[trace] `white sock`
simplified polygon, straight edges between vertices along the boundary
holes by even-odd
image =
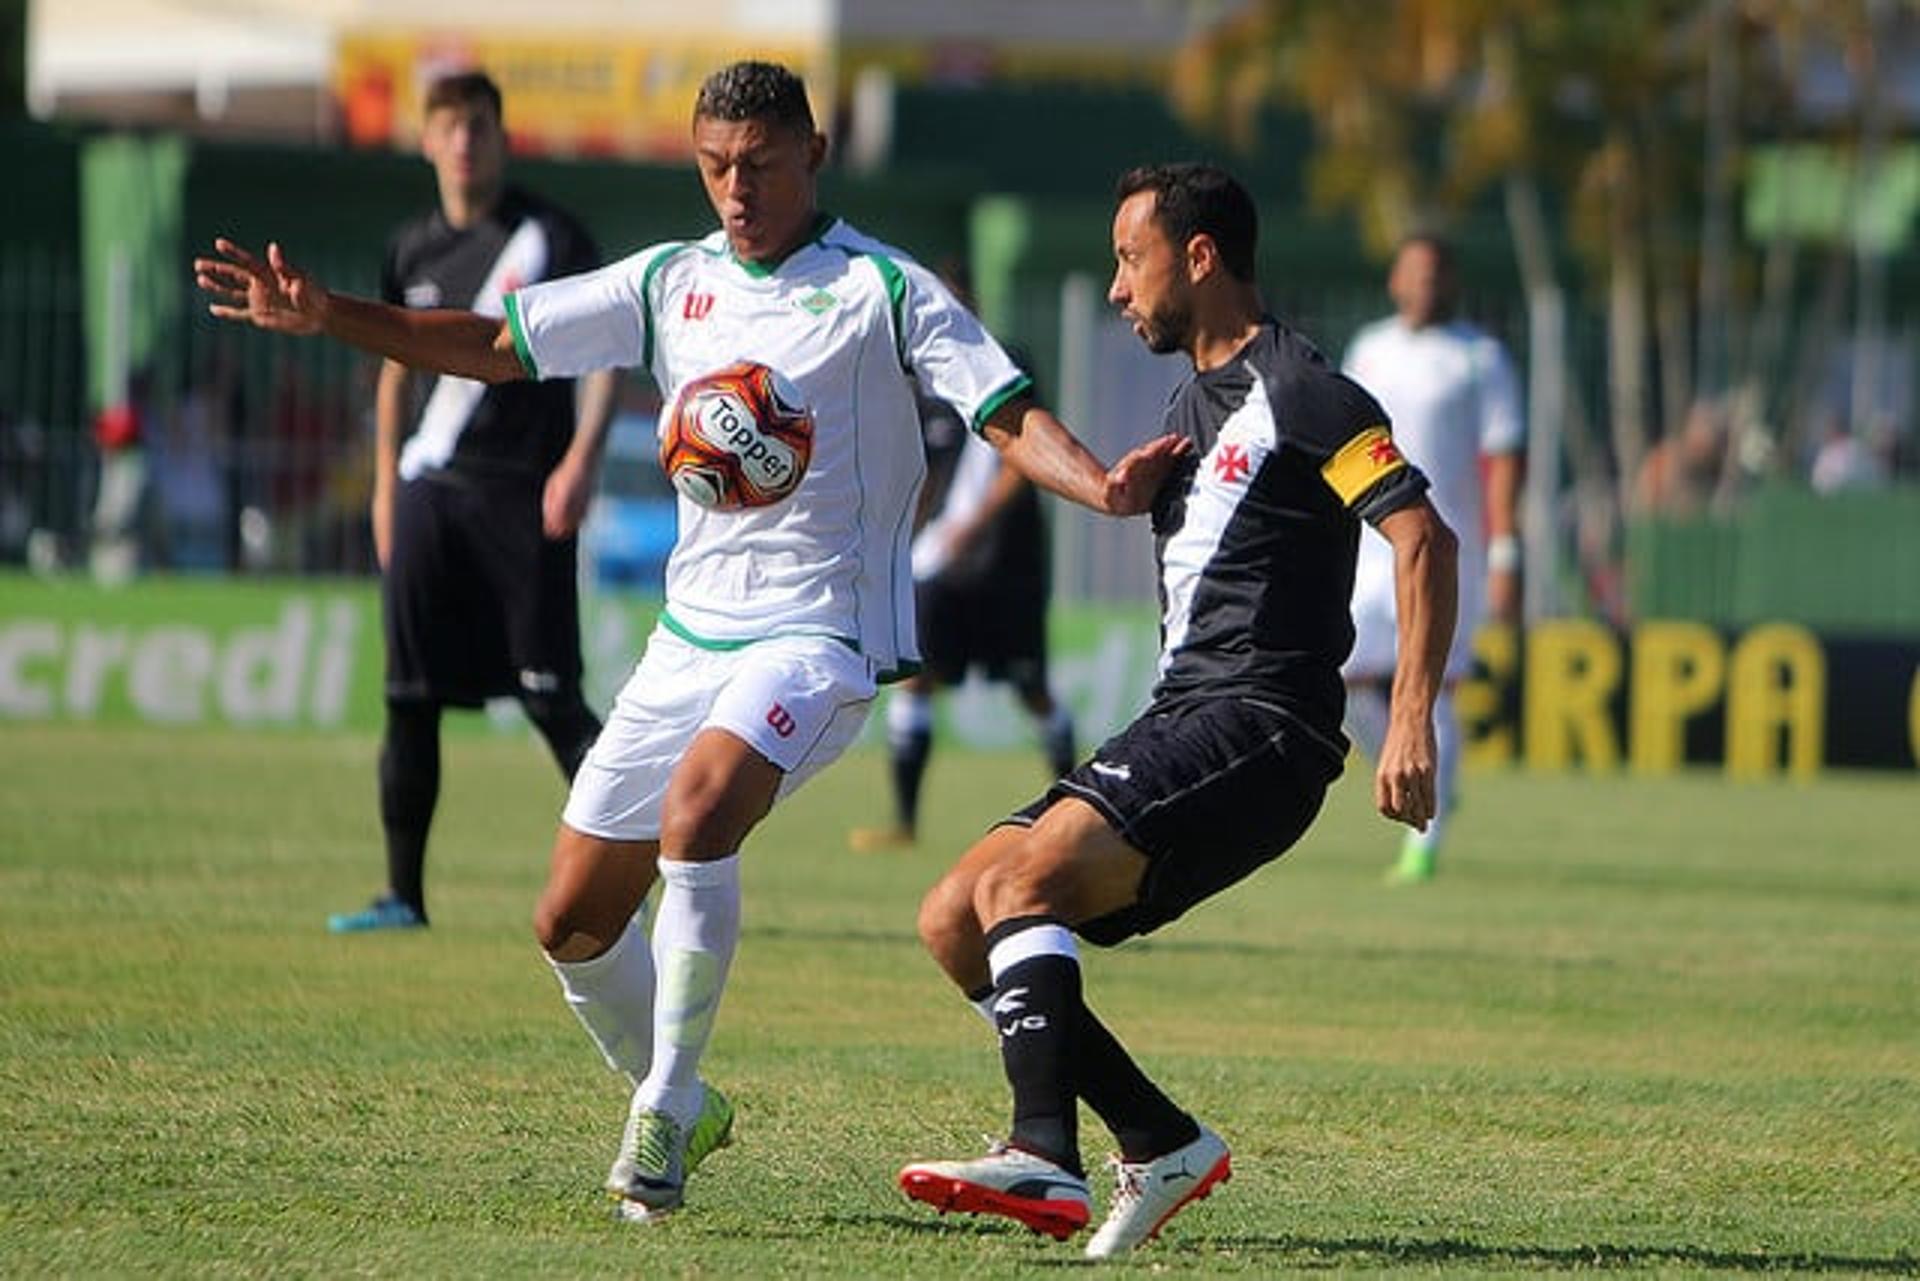
[[[929,695],[915,690],[896,690],[889,694],[886,715],[889,743],[898,746],[930,731],[933,725],[933,701]]]
[[[1384,746],[1389,720],[1389,708],[1385,688],[1379,681],[1367,680],[1348,684],[1347,691],[1346,730],[1370,762],[1377,763]]]
[[[644,904],[609,950],[585,961],[568,962],[547,958],[558,979],[566,1001],[593,1040],[610,1068],[625,1073],[635,1087],[649,1071],[653,1033],[654,963],[641,920]]]
[[[687,1129],[697,1120],[705,1094],[698,1072],[740,933],[741,901],[738,854],[706,863],[661,859],[658,865],[664,890],[654,924],[653,953],[658,972],[654,1013],[654,1057],[636,1095],[642,1105],[664,1111]]]

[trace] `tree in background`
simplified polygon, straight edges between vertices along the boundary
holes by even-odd
[[[1250,146],[1260,106],[1277,99],[1303,108],[1315,125],[1307,188],[1318,207],[1352,215],[1369,247],[1382,254],[1411,229],[1457,222],[1472,205],[1500,197],[1529,303],[1535,429],[1562,429],[1577,496],[1607,524],[1628,506],[1650,453],[1702,403],[1715,405],[1725,426],[1717,497],[1724,505],[1744,475],[1783,466],[1800,422],[1810,418],[1815,379],[1844,324],[1849,285],[1855,297],[1854,336],[1870,341],[1883,330],[1885,260],[1844,236],[1829,252],[1817,286],[1803,285],[1791,218],[1777,219],[1765,245],[1742,244],[1733,204],[1755,145],[1791,143],[1805,130],[1845,160],[1856,184],[1874,182],[1888,132],[1886,38],[1920,16],[1914,0],[1613,0],[1599,5],[1545,0],[1258,0],[1195,41],[1176,60],[1171,94],[1182,114]],[[1591,430],[1579,380],[1567,377],[1563,273],[1605,317],[1604,435]],[[1842,57],[1851,88],[1848,108],[1812,127],[1798,101],[1810,52]],[[1817,299],[1789,351],[1794,316],[1810,292]],[[1856,377],[1856,394],[1876,395],[1869,375]]]

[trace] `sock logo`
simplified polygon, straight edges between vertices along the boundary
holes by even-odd
[[[994,1001],[992,1009],[996,1015],[1012,1014],[1027,1007],[1023,998],[1030,990],[1024,986],[1010,989]]]
[[[777,702],[771,705],[766,714],[766,721],[781,738],[791,737],[797,727],[795,719],[791,713]]]

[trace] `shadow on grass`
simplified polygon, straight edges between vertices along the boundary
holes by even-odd
[[[1561,1246],[1500,1245],[1453,1239],[1377,1238],[1322,1238],[1287,1234],[1268,1236],[1201,1236],[1153,1245],[1137,1257],[1140,1262],[1203,1266],[1207,1258],[1228,1255],[1248,1256],[1293,1270],[1345,1270],[1355,1268],[1456,1265],[1471,1268],[1643,1270],[1676,1268],[1744,1272],[1835,1273],[1861,1275],[1920,1275],[1920,1254],[1904,1253],[1880,1257],[1821,1253],[1718,1250],[1692,1247],[1604,1244]],[[929,1240],[959,1241],[1041,1236],[997,1219],[958,1214],[931,1217],[904,1213],[827,1214],[820,1222],[829,1227],[908,1233]],[[1037,1266],[1078,1266],[1089,1262],[1080,1255],[1083,1239],[1061,1244],[1060,1252],[1028,1261]]]
[[[1291,1268],[1344,1268],[1373,1265],[1451,1265],[1567,1269],[1697,1268],[1736,1272],[1779,1272],[1914,1275],[1920,1272],[1920,1255],[1904,1253],[1880,1257],[1820,1253],[1719,1250],[1682,1246],[1600,1244],[1565,1246],[1500,1245],[1453,1239],[1367,1238],[1320,1239],[1289,1234],[1273,1236],[1213,1237],[1195,1239],[1167,1252],[1170,1260],[1220,1252],[1271,1255]]]

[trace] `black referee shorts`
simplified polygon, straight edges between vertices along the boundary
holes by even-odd
[[[1156,930],[1280,856],[1303,835],[1320,809],[1327,788],[1344,764],[1337,748],[1276,708],[1235,698],[1220,698],[1151,709],[1100,746],[1091,759],[1054,784],[1043,797],[1005,821],[1030,826],[1054,801],[1071,796],[1092,805],[1127,842],[1144,853],[1150,863],[1135,904],[1074,927],[1089,942],[1105,947]]]
[[[977,667],[988,679],[1012,684],[1021,691],[1044,690],[1047,684],[1046,639],[1046,594],[1043,584],[1021,580],[972,577],[957,581],[936,577],[915,585],[917,628],[924,669],[943,685],[956,686],[964,681],[969,670]]]
[[[581,675],[575,540],[549,541],[541,529],[541,488],[538,483],[425,478],[401,482],[395,496],[391,550],[382,590],[387,656],[386,697],[396,700],[423,699],[459,706],[478,706],[490,697],[563,694],[579,687]]]

